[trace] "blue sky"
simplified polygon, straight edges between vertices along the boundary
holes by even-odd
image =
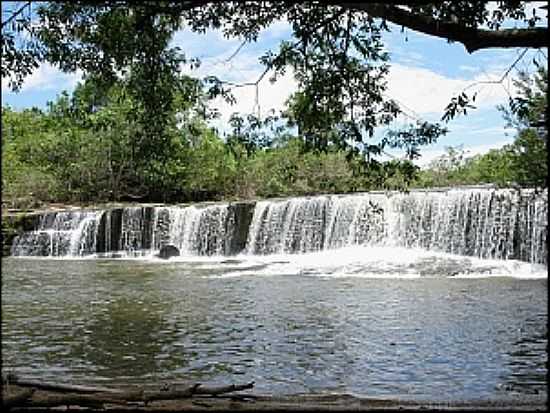
[[[416,118],[432,121],[439,121],[445,107],[453,96],[473,83],[499,79],[522,51],[517,49],[500,49],[480,50],[470,55],[461,44],[425,35],[406,29],[403,33],[400,27],[390,25],[391,32],[384,34],[384,41],[390,54],[392,67],[389,75],[387,96],[397,100],[408,114]],[[199,77],[209,74],[217,75],[221,79],[240,83],[255,81],[264,70],[258,60],[267,49],[275,50],[281,40],[290,38],[291,30],[287,23],[281,20],[264,31],[256,43],[246,43],[234,58],[227,60],[241,46],[241,39],[225,39],[220,32],[214,31],[201,35],[184,30],[176,33],[172,42],[179,47],[190,57],[199,57],[203,62],[200,68],[188,73]],[[424,148],[422,157],[418,163],[424,165],[445,151],[445,147],[463,145],[470,155],[487,151],[513,141],[515,131],[505,128],[505,122],[496,106],[507,102],[508,94],[514,94],[512,79],[515,73],[515,68],[501,84],[480,84],[468,90],[478,92],[476,101],[477,109],[452,121],[447,125],[451,132],[436,143]],[[2,82],[2,104],[18,109],[35,106],[43,108],[63,90],[72,91],[81,77],[81,73],[65,74],[48,65],[43,65],[26,81],[20,93],[9,92],[5,81]],[[235,89],[237,104],[231,107],[219,100],[213,102],[223,116],[212,124],[222,131],[227,129],[227,121],[232,112],[266,114],[269,109],[281,110],[285,100],[295,89],[295,83],[290,72],[274,84],[270,83],[267,76],[260,83],[258,93],[259,108],[256,104],[254,86]],[[547,53],[546,48],[542,51],[530,50],[518,64],[517,69],[528,66],[534,57],[545,62]],[[403,117],[395,122],[396,126],[404,125],[409,119]],[[396,150],[389,153],[394,156],[403,156]],[[376,135],[381,136],[385,129],[379,129]]]

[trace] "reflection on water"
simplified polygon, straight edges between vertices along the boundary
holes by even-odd
[[[546,395],[547,353],[547,279],[423,277],[410,279],[381,277],[329,276],[312,266],[278,274],[276,270],[289,264],[250,263],[245,274],[240,272],[244,264],[240,260],[160,263],[135,260],[71,260],[7,259],[2,262],[2,359],[4,368],[29,377],[88,384],[147,383],[160,380],[223,383],[255,380],[257,392],[280,394],[307,392],[339,391],[374,396],[389,395],[440,400],[492,398],[520,394]],[[225,277],[237,271],[239,276]]]
[[[547,314],[542,312],[537,314],[529,316],[523,323],[518,334],[518,339],[514,341],[506,355],[509,369],[508,374],[503,376],[503,382],[501,385],[505,390],[530,394],[546,394],[547,382],[547,365],[548,367],[547,348],[548,341],[546,324]]]

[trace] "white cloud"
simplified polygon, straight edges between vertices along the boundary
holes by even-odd
[[[471,73],[474,73],[479,72],[479,68],[474,66],[466,65],[459,65],[458,68],[463,71]]]
[[[29,76],[25,79],[20,91],[20,93],[35,91],[60,90],[58,91],[66,90],[71,91],[82,78],[82,72],[78,71],[74,73],[63,73],[58,69],[47,63],[45,63],[39,67]],[[8,79],[2,78],[2,93],[10,92],[8,85]]]
[[[492,127],[485,127],[477,129],[468,130],[468,134],[471,135],[498,135],[505,136],[507,133],[507,129],[503,126],[494,126]]]
[[[507,93],[501,84],[475,83],[497,80],[499,75],[494,73],[480,74],[473,78],[452,78],[441,75],[427,69],[397,64],[393,64],[388,75],[388,89],[386,95],[404,105],[405,112],[413,112],[420,117],[436,114],[439,118],[452,97],[467,88],[469,96],[477,91],[475,105],[478,109],[494,107],[498,104],[506,102]],[[241,83],[255,82],[264,70],[258,62],[257,57],[249,54],[245,54],[230,62],[220,62],[198,69],[204,73],[216,74],[221,79]],[[259,83],[258,101],[261,112],[264,116],[269,109],[279,110],[283,108],[285,100],[296,90],[296,83],[291,73],[287,72],[285,76],[281,78],[274,84],[269,83],[269,74]],[[233,107],[219,99],[212,104],[221,112],[222,116],[215,124],[222,130],[233,112],[252,113],[257,111],[255,96],[256,91],[254,86],[248,86],[233,89],[237,102]],[[505,83],[510,90],[514,87]],[[199,76],[199,71],[194,74]]]
[[[499,80],[499,74],[494,73],[480,74],[472,79],[447,77],[434,72],[429,69],[393,64],[388,75],[388,96],[397,100],[418,114],[443,113],[444,109],[453,97],[467,88],[469,96],[477,91],[475,107],[492,106],[506,101],[507,93],[501,84],[488,84],[483,82]]]

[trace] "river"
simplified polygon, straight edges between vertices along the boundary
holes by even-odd
[[[502,398],[517,395],[547,395],[547,266],[517,261],[493,260],[401,248],[357,247],[303,254],[216,256],[188,256],[166,261],[149,257],[128,259],[74,258],[8,258],[2,260],[2,360],[4,372],[12,371],[23,377],[83,384],[111,385],[187,381],[215,384],[255,381],[255,392],[275,395],[334,392],[440,401]]]

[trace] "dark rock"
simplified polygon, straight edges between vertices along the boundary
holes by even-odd
[[[228,255],[235,255],[240,253],[245,250],[250,225],[252,220],[256,202],[253,201],[234,202],[228,206],[231,219],[227,220],[226,225],[230,224],[234,226],[231,229],[227,228],[229,235],[226,242],[225,253]]]
[[[168,244],[161,247],[158,255],[156,255],[160,258],[167,259],[171,257],[176,257],[180,255],[180,252],[178,248],[173,245]]]
[[[107,210],[102,214],[99,225],[97,237],[96,250],[99,253],[114,251],[120,250],[120,243],[122,228],[122,222],[123,208],[115,208]]]

